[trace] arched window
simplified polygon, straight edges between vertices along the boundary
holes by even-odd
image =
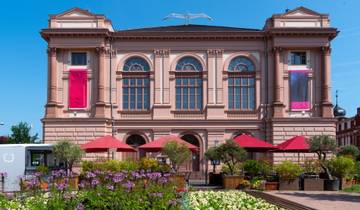
[[[249,59],[243,56],[239,56],[232,59],[228,67],[228,108],[231,110],[255,110],[255,68],[253,62]]]
[[[176,110],[202,110],[202,74],[203,68],[200,62],[195,57],[187,56],[182,58],[177,62],[176,69]]]
[[[150,106],[150,80],[149,76],[150,71],[150,67],[147,61],[140,57],[131,57],[127,59],[123,67],[123,110],[137,110],[139,111],[144,110],[149,110]]]

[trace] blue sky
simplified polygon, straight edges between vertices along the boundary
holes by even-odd
[[[162,21],[163,17],[172,12],[204,12],[215,19],[211,22],[204,20],[193,20],[193,24],[204,24],[256,28],[262,28],[266,18],[275,13],[281,13],[287,8],[292,9],[299,6],[304,6],[319,12],[330,14],[331,25],[338,28],[342,33],[332,42],[332,80],[333,96],[337,88],[340,92],[340,105],[347,110],[348,116],[355,115],[356,106],[360,106],[360,99],[357,95],[360,91],[359,81],[360,73],[360,55],[359,51],[360,45],[360,18],[360,1],[356,0],[253,0],[249,1],[239,0],[60,0],[30,0],[18,1],[1,1],[0,13],[2,17],[0,38],[1,42],[0,59],[1,63],[0,72],[0,122],[4,122],[5,126],[0,126],[0,135],[9,135],[11,125],[24,121],[33,125],[33,132],[41,133],[41,124],[40,120],[44,114],[44,106],[46,101],[47,69],[46,43],[39,35],[40,30],[47,27],[48,15],[59,13],[75,6],[90,10],[95,13],[105,14],[112,21],[115,28],[120,29],[166,25],[183,24],[183,21],[177,20]]]

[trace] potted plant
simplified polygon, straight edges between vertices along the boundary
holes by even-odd
[[[352,185],[352,177],[349,176],[352,175],[355,165],[354,161],[351,157],[343,156],[333,157],[328,163],[328,166],[331,172],[340,179],[340,187],[339,185],[340,190],[351,187]]]
[[[164,147],[162,150],[162,154],[166,155],[169,159],[171,164],[171,167],[175,174],[173,177],[174,182],[175,182],[177,187],[180,188],[184,188],[185,186],[185,176],[184,174],[180,174],[179,175],[178,170],[181,164],[182,164],[186,161],[191,157],[191,153],[189,149],[188,149],[186,145],[177,143],[176,141],[169,141]]]
[[[360,154],[360,150],[354,145],[348,145],[341,147],[337,154],[339,156],[346,156],[351,158],[355,160],[356,160],[356,159]]]
[[[303,170],[299,165],[289,160],[284,161],[275,167],[275,171],[276,171],[279,177],[279,190],[299,190],[299,177]]]
[[[304,163],[304,173],[301,180],[301,189],[305,190],[306,191],[322,191],[324,188],[324,180],[322,179],[320,179],[319,174],[321,172],[321,168],[318,160],[311,159],[307,159]]]
[[[328,190],[332,191],[340,189],[339,188],[339,180],[335,177],[332,176],[330,171],[326,163],[327,154],[329,153],[333,153],[336,149],[336,140],[331,137],[326,135],[321,135],[323,136],[315,136],[310,138],[308,142],[309,144],[309,151],[312,152],[316,153],[318,157],[319,163],[321,167],[325,173],[324,188],[324,190]]]
[[[216,166],[220,164],[220,156],[219,151],[216,146],[211,148],[209,148],[205,153],[205,157],[209,160],[211,161],[211,165],[213,166],[213,171],[209,173],[209,184],[212,185],[222,185],[222,174],[220,173],[216,173]]]
[[[261,160],[247,160],[242,164],[242,168],[246,176],[250,181],[251,182],[254,189],[258,189],[265,190],[266,177],[271,173],[271,165],[267,162],[269,161]]]
[[[246,151],[233,141],[234,140],[229,139],[219,146],[217,148],[219,155],[220,161],[225,165],[228,170],[228,173],[223,175],[223,187],[226,189],[234,189],[238,188],[243,179],[239,174],[237,176],[235,173],[236,167],[239,167],[239,165],[246,157]]]
[[[55,144],[53,150],[55,158],[59,161],[64,163],[66,175],[69,176],[69,184],[71,188],[76,189],[77,189],[78,183],[79,178],[78,175],[73,173],[73,167],[76,162],[80,161],[84,153],[84,152],[80,147],[79,145],[73,143],[68,140],[61,140]]]

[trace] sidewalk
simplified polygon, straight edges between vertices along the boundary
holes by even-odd
[[[265,191],[265,193],[276,196],[295,202],[305,205],[309,207],[321,210],[360,210],[360,194],[352,193],[328,191]]]

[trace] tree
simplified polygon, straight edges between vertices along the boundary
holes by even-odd
[[[321,168],[323,169],[326,174],[328,179],[333,180],[333,178],[327,165],[326,162],[327,153],[335,152],[336,148],[337,148],[336,141],[335,139],[327,135],[324,135],[320,136],[315,136],[310,138],[309,140],[310,152],[313,152],[317,154]]]
[[[204,154],[207,159],[211,161],[213,165],[213,173],[215,173],[216,165],[212,162],[214,161],[220,161],[220,157],[219,150],[217,147],[212,147],[208,149],[205,153],[206,154]]]
[[[235,174],[234,173],[235,166],[243,161],[246,157],[246,151],[242,148],[236,143],[233,140],[229,139],[223,144],[221,145],[216,149],[218,149],[218,153],[220,156],[220,161],[221,161],[229,168],[230,174],[231,175]]]
[[[354,159],[356,159],[360,154],[360,150],[354,145],[347,145],[345,146],[340,148],[340,151],[338,152],[338,156],[348,156]]]
[[[38,136],[37,132],[34,136],[31,136],[30,132],[32,127],[25,122],[20,122],[20,123],[11,127],[12,134],[9,137],[9,143],[15,144],[19,144],[23,143],[27,144],[28,143],[36,143],[37,138],[38,140]]]
[[[84,152],[80,147],[80,146],[73,143],[68,140],[64,139],[64,140],[59,141],[55,144],[53,149],[54,155],[59,161],[64,162],[66,171],[68,174],[68,170],[72,173],[72,169],[75,162],[80,161],[84,153]]]
[[[167,156],[170,160],[173,169],[176,173],[178,170],[180,165],[182,164],[191,157],[191,153],[189,149],[186,145],[177,143],[176,141],[169,141],[164,147],[162,150],[162,153]]]

